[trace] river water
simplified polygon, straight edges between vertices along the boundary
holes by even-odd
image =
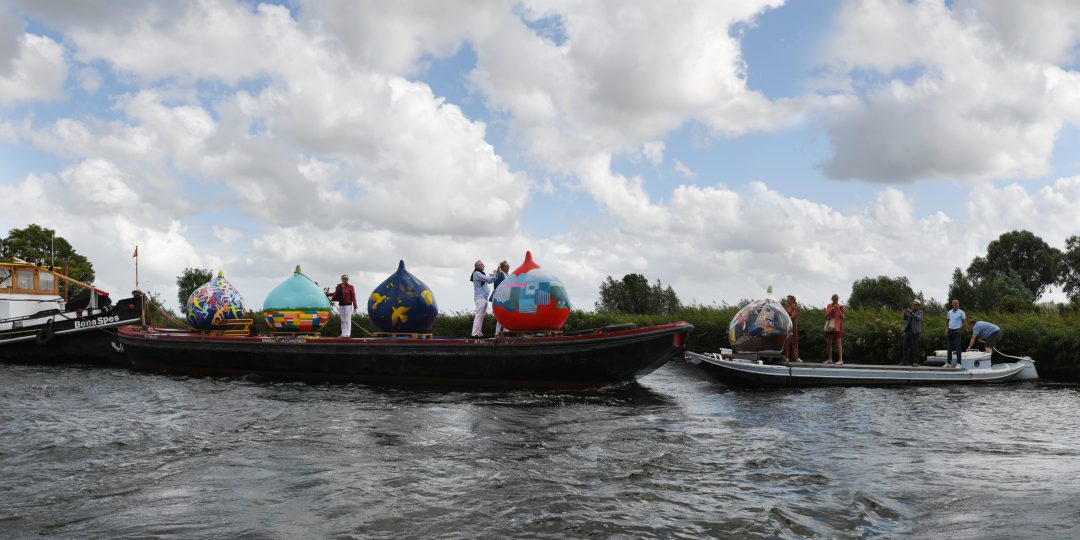
[[[834,388],[735,391],[689,366],[675,361],[630,387],[588,392],[440,391],[347,385],[288,384],[140,374],[118,369],[0,365],[0,537],[122,538],[127,537],[379,538],[760,537],[1076,538],[1080,530],[1080,387],[1041,383],[978,387]]]

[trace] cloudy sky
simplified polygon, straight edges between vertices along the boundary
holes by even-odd
[[[298,264],[325,286],[346,271],[363,294],[395,270],[399,259],[432,288],[444,312],[467,309],[472,295],[467,279],[473,260],[521,262],[525,250],[563,279],[576,306],[591,310],[602,278],[634,272],[671,284],[686,302],[714,303],[761,296],[768,285],[818,306],[862,276],[905,275],[928,296],[944,298],[953,267],[965,266],[1002,232],[1024,227],[1060,248],[1080,222],[1080,1],[840,1],[778,0],[647,2],[613,1],[298,1],[278,3],[220,0],[185,2],[0,0],[0,230],[38,223],[55,229],[94,262],[101,287],[126,293],[135,284],[131,253],[139,245],[141,287],[175,298],[175,278],[185,266],[222,269],[253,307]]]

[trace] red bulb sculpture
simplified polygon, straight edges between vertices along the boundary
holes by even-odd
[[[557,277],[545,271],[533,261],[531,252],[526,252],[525,261],[502,281],[494,292],[493,311],[496,318],[503,327],[513,331],[559,330],[564,326],[571,312],[571,306],[565,287]]]

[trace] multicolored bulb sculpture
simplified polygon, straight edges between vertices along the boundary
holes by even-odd
[[[524,262],[503,280],[494,292],[493,299],[493,310],[495,317],[502,326],[513,331],[559,330],[564,326],[571,312],[571,306],[566,289],[559,278],[544,270],[533,261],[531,252],[527,251]]]
[[[194,329],[209,330],[222,327],[226,321],[243,318],[245,310],[244,302],[239,292],[223,277],[223,272],[219,271],[218,276],[193,291],[186,302],[185,309],[187,321]]]
[[[438,314],[438,307],[430,288],[405,269],[404,261],[399,261],[398,270],[373,290],[369,297],[367,305],[368,314],[376,328],[381,332],[392,333],[430,333]]]
[[[301,268],[297,264],[294,274],[271,291],[263,302],[263,316],[272,333],[318,333],[330,317],[330,303],[326,295],[318,285],[301,272]]]
[[[777,355],[783,354],[785,344],[792,332],[792,321],[783,307],[769,296],[767,298],[753,301],[739,310],[729,324],[729,342],[736,353],[770,354]]]

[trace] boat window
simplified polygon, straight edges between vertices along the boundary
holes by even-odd
[[[38,286],[39,290],[46,291],[54,291],[56,288],[55,278],[51,273],[41,271],[38,275]]]
[[[6,289],[11,287],[12,281],[12,271],[7,268],[0,268],[0,289]]]
[[[17,288],[27,290],[34,290],[34,272],[30,270],[17,270]]]

